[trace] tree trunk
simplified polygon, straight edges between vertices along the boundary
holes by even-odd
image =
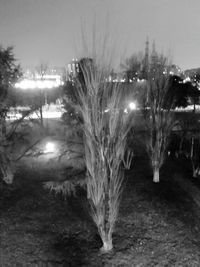
[[[194,102],[193,109],[193,113],[196,113],[196,104]]]
[[[113,248],[112,240],[112,236],[108,234],[105,234],[104,238],[102,238],[103,245],[101,249],[101,252],[106,253],[112,250]]]
[[[103,245],[100,250],[101,250],[102,253],[106,253],[112,250],[113,249],[112,238],[112,232],[113,232],[111,228],[112,228],[110,222],[111,224],[111,219],[109,215],[111,211],[114,207],[112,207],[108,204],[112,201],[110,201],[110,197],[106,194],[104,195],[106,195],[104,200],[102,204],[103,211],[100,217],[101,217],[101,220],[99,220],[98,230],[102,241]]]
[[[12,170],[10,166],[5,166],[4,164],[4,167],[2,163],[1,165],[1,169],[2,177],[3,181],[7,183],[8,184],[12,184],[14,179],[14,175]]]
[[[44,123],[43,125],[43,112],[42,107],[41,105],[39,109],[40,115],[41,126],[43,127]]]
[[[154,167],[153,170],[153,182],[158,183],[160,182],[160,171],[158,167]]]
[[[3,120],[1,121],[2,125],[2,134],[5,136],[7,132],[6,125],[6,121],[5,117],[1,119]]]
[[[195,166],[193,159],[191,158],[192,169],[193,173],[193,178],[197,178],[199,170],[198,166]]]

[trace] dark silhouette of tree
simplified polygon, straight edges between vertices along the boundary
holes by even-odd
[[[20,66],[16,64],[16,61],[13,52],[13,48],[9,47],[5,49],[1,47],[0,48],[0,104],[1,102],[0,107],[1,125],[3,125],[3,132],[5,129],[5,119],[8,111],[12,103],[11,94],[12,87],[17,80],[21,75],[21,71]]]
[[[93,60],[90,58],[81,58],[78,62],[78,66],[76,69],[76,73],[74,73],[74,75],[70,77],[70,79],[66,81],[63,87],[63,91],[64,95],[63,102],[66,112],[63,115],[64,122],[71,126],[76,124],[77,123],[82,123],[81,115],[77,112],[75,107],[79,102],[79,95],[78,91],[80,86],[85,94],[87,94],[87,88],[86,83],[90,80],[92,79],[91,72],[93,71],[94,65]],[[90,70],[88,71],[86,73],[86,70]]]
[[[199,104],[199,91],[198,89],[200,85],[200,69],[198,69],[194,72],[196,73],[191,74],[190,77],[191,81],[188,82],[188,90],[190,94],[190,97],[192,101],[191,101],[194,106],[193,112],[194,111],[195,113],[196,108],[196,104]]]
[[[21,75],[21,71],[20,66],[16,64],[16,60],[13,53],[13,48],[9,47],[5,49],[0,46],[0,169],[3,180],[8,183],[11,183],[13,179],[13,170],[11,164],[10,157],[10,153],[9,155],[8,150],[10,143],[10,138],[13,132],[13,129],[16,129],[16,126],[10,127],[8,133],[7,131],[6,118],[9,110],[12,104],[11,92],[14,85],[17,80]]]
[[[183,108],[187,106],[189,102],[188,101],[188,96],[189,98],[188,91],[188,84],[183,82],[183,80],[181,77],[174,75],[169,77],[169,89],[166,96],[166,100],[169,104],[170,103],[173,101],[174,101],[174,107],[183,107]]]
[[[143,78],[143,64],[144,56],[142,52],[141,52],[133,54],[130,58],[127,58],[124,63],[121,63],[121,67],[123,71],[125,80],[126,82],[135,81],[139,78],[139,79]]]

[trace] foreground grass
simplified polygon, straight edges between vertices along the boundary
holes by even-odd
[[[17,177],[15,185],[8,187],[2,184],[0,196],[0,266],[109,266],[200,266],[200,236],[199,232],[200,212],[196,205],[176,184],[173,180],[176,168],[169,164],[160,176],[164,178],[160,184],[153,184],[151,175],[146,163],[140,159],[134,162],[132,170],[127,175],[127,181],[122,200],[119,217],[114,236],[114,249],[112,253],[105,255],[100,254],[99,250],[101,243],[94,225],[88,214],[87,200],[83,191],[79,190],[77,196],[66,199],[58,195],[57,196],[44,190],[41,182],[29,173],[24,173]]]

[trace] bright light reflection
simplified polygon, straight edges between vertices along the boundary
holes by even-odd
[[[51,142],[48,142],[45,147],[44,153],[51,153],[55,152],[55,144]]]

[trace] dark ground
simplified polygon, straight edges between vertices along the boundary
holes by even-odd
[[[132,170],[127,173],[127,181],[120,208],[120,213],[113,238],[114,248],[112,253],[102,255],[99,251],[101,243],[94,225],[88,214],[87,202],[82,190],[78,190],[77,197],[70,197],[66,200],[60,195],[56,195],[43,189],[39,176],[33,175],[28,171],[18,174],[13,185],[9,186],[1,184],[0,195],[0,267],[57,266],[137,266],[200,266],[200,209],[185,192],[181,190],[174,180],[176,173],[190,175],[190,171],[178,162],[168,161],[160,174],[162,179],[161,184],[153,184],[151,174],[146,161],[137,158],[133,163]]]

